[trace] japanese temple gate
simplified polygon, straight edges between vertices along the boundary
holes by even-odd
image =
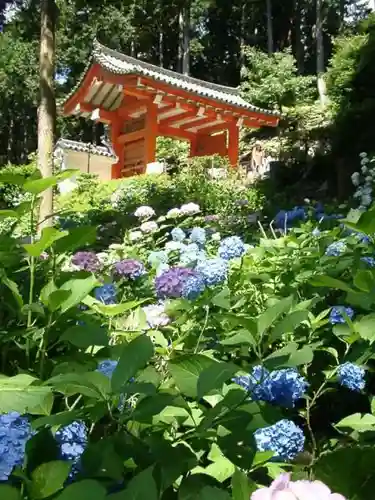
[[[110,126],[112,144],[118,160],[112,167],[111,178],[125,177],[145,172],[147,164],[155,162],[156,142],[157,135],[186,140],[190,142],[190,156],[201,156],[217,154],[228,157],[231,165],[235,167],[238,161],[239,137],[240,126],[250,127],[277,126],[280,117],[276,113],[253,106],[240,97],[239,90],[203,81],[152,65],[110,49],[95,41],[91,60],[81,80],[67,98],[63,106],[63,114],[87,117],[104,123]]]

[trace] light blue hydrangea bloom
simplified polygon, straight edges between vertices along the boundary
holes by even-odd
[[[190,277],[185,281],[183,286],[182,293],[182,297],[191,300],[195,300],[205,289],[205,284],[204,280],[202,276],[198,274]]]
[[[168,254],[166,251],[160,250],[162,251],[154,251],[150,253],[148,257],[148,264],[154,267],[158,267],[160,264],[164,264],[168,263]]]
[[[198,244],[202,246],[205,244],[206,238],[206,232],[204,228],[196,227],[194,227],[191,232],[190,237],[190,241],[191,241]]]
[[[185,233],[182,229],[177,227],[178,228],[174,228],[171,232],[171,236],[174,242],[175,241],[182,241],[186,238],[186,234]]]
[[[365,382],[364,378],[365,374],[365,370],[361,367],[355,364],[350,362],[346,362],[338,367],[338,379],[340,384],[345,387],[353,391],[359,392],[365,388]]]
[[[88,430],[86,424],[81,421],[75,421],[61,428],[56,432],[55,437],[60,449],[60,455],[62,459],[72,461],[73,465],[72,466],[70,477],[72,477],[80,470],[80,459],[85,450],[88,443]]]
[[[237,236],[233,236],[225,238],[221,241],[218,253],[221,258],[225,260],[229,260],[240,257],[245,253],[246,249],[244,244],[241,238]]]
[[[227,279],[228,271],[228,262],[221,258],[214,258],[210,259],[204,260],[197,265],[196,269],[203,277],[206,286],[214,286],[223,283]]]
[[[279,421],[275,424],[268,427],[258,429],[254,434],[255,439],[258,451],[271,451],[275,453],[273,459],[285,460],[286,461],[294,459],[298,454],[302,452],[304,448],[305,438],[302,430],[292,421],[285,419]]]
[[[325,255],[330,256],[337,257],[341,255],[346,252],[347,248],[346,243],[342,241],[338,241],[333,243],[328,246],[325,252]]]

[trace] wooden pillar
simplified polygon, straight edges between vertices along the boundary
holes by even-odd
[[[121,123],[120,117],[111,123],[111,139],[113,148],[118,158],[118,161],[112,165],[111,174],[111,179],[117,179],[121,177],[121,172],[123,168],[124,164],[124,145],[119,143],[119,138],[121,134]]]
[[[154,103],[150,103],[147,108],[147,111],[145,127],[145,155],[144,164],[145,162],[144,170],[145,172],[148,163],[155,162],[156,154],[156,140],[158,131],[157,114],[157,107]]]
[[[190,142],[190,150],[189,157],[193,157],[196,156],[197,138],[198,137],[194,137]]]
[[[236,168],[238,164],[239,148],[239,128],[235,122],[232,122],[228,128],[228,156],[231,167]]]

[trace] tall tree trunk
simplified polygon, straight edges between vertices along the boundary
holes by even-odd
[[[244,49],[243,51],[245,44],[245,24],[246,20],[245,11],[245,0],[242,0],[241,7],[241,16],[240,37],[240,46],[239,61],[239,65],[241,71],[244,64]]]
[[[54,67],[55,45],[55,26],[56,6],[54,0],[41,0],[41,28],[40,51],[40,103],[38,111],[38,165],[43,177],[53,176],[53,155],[56,108],[54,90]],[[51,225],[52,221],[51,216],[53,212],[53,192],[51,188],[43,192],[40,209],[40,221],[44,221],[42,226]]]
[[[183,2],[179,14],[179,69],[181,73],[185,75],[189,75],[190,71],[190,20],[191,0],[183,0]]]
[[[266,0],[267,20],[267,38],[268,54],[271,55],[274,51],[273,30],[272,6],[272,0]]]
[[[304,74],[304,61],[305,57],[304,44],[302,38],[302,15],[301,0],[295,0],[295,10],[294,17],[295,27],[294,31],[295,39],[295,52],[297,64],[298,69],[300,74]]]
[[[162,25],[162,24],[160,21],[159,28],[159,65],[162,69],[164,66],[164,33]]]
[[[317,67],[317,84],[320,102],[323,106],[327,103],[327,99],[326,84],[324,78],[324,72],[325,68],[324,59],[324,51],[323,28],[323,0],[316,0],[316,49],[317,61],[316,59]]]

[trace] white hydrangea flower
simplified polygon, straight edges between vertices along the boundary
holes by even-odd
[[[221,236],[219,232],[216,232],[212,234],[211,239],[214,241],[219,241],[221,240]]]
[[[366,165],[371,161],[367,158],[369,157],[366,157],[362,158],[360,162],[362,166]]]
[[[122,249],[122,245],[117,243],[116,243],[109,245],[108,249],[109,248],[111,250],[120,250]]]
[[[362,189],[362,194],[367,195],[371,194],[372,192],[372,187],[370,186],[364,186]]]
[[[112,206],[116,208],[116,207],[123,196],[123,192],[122,189],[117,189],[112,195],[110,199],[111,201]]]
[[[165,245],[165,250],[168,252],[176,251],[180,251],[185,245],[179,241],[168,241]]]
[[[305,204],[310,204],[310,199],[309,198],[305,198],[304,201]]]
[[[367,167],[365,165],[361,167],[361,172],[364,174],[366,174],[368,171]]]
[[[167,218],[175,218],[180,216],[181,214],[181,210],[178,208],[173,208],[169,210],[166,215]]]
[[[200,208],[199,205],[191,202],[192,203],[185,204],[181,206],[180,211],[183,215],[192,215],[196,214],[200,212]]]
[[[362,196],[361,201],[361,205],[366,207],[372,204],[372,198],[370,194],[366,194]]]
[[[140,229],[143,233],[150,233],[154,232],[158,230],[158,225],[156,222],[152,221],[148,221],[141,224]]]
[[[352,182],[354,186],[359,186],[360,182],[360,173],[358,172],[354,172],[351,177]]]
[[[129,240],[132,242],[138,241],[143,238],[143,233],[140,231],[130,231],[128,237],[129,235]]]
[[[366,158],[367,157],[367,153],[366,152],[362,152],[359,154],[360,158]]]
[[[153,208],[149,206],[142,206],[138,207],[134,214],[137,218],[145,219],[153,217],[155,214],[155,212]]]
[[[368,183],[372,183],[372,177],[373,176],[369,175],[365,178],[365,182]]]

